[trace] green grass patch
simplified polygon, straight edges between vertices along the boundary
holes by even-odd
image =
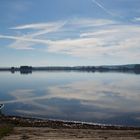
[[[13,128],[13,126],[8,124],[4,124],[0,125],[0,139],[5,136],[12,132]]]

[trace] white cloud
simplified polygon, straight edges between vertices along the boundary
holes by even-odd
[[[30,30],[30,32],[26,34],[21,36],[22,35],[18,36],[8,36],[0,35],[0,38],[3,38],[16,40],[16,41],[10,44],[9,47],[12,48],[22,50],[31,50],[35,49],[32,47],[37,44],[44,44],[46,45],[51,41],[47,40],[39,39],[35,39],[36,37],[40,38],[40,36],[45,34],[52,33],[57,31],[62,27],[64,26],[65,22],[53,22],[49,23],[43,23],[33,24],[23,25],[11,28],[9,29],[18,30]]]
[[[118,32],[118,30],[116,29],[108,29],[104,30],[104,29],[99,31],[95,31],[97,32],[92,31],[80,34],[80,37],[89,37],[98,36],[101,35],[99,36],[103,35],[102,36],[113,33]]]
[[[51,32],[51,31],[55,31],[62,27],[65,23],[66,22],[52,22],[48,23],[42,23],[30,24],[18,26],[10,28],[11,29],[21,30],[26,29],[41,30],[47,30]]]
[[[83,33],[80,35],[82,38],[73,39],[69,39],[61,40],[50,42],[50,44],[48,46],[48,50],[49,52],[62,53],[69,54],[74,56],[78,56],[88,58],[104,57],[105,54],[122,58],[131,59],[137,59],[137,55],[139,55],[140,53],[139,51],[140,47],[139,48],[140,40],[139,38],[140,34],[140,27],[136,26],[137,27],[131,26],[123,26],[125,25],[119,26],[119,27],[115,25],[116,26],[112,26],[112,28],[98,30],[98,31],[89,32]]]
[[[26,50],[31,50],[36,43],[39,44],[41,44],[40,43],[48,46],[50,43],[53,44],[55,43],[51,43],[51,40],[45,39],[39,39],[37,38],[42,38],[42,36],[46,36],[48,33],[52,33],[61,31],[62,32],[66,30],[66,31],[70,29],[71,28],[82,28],[98,26],[109,25],[115,23],[114,21],[102,19],[96,19],[98,20],[92,19],[75,19],[67,21],[52,22],[48,23],[44,23],[30,24],[18,26],[9,29],[18,30],[29,30],[27,34],[16,36],[12,36],[0,35],[0,38],[11,39],[16,40],[16,41],[8,46],[11,48],[23,50],[28,49]],[[67,27],[64,27],[65,26]]]
[[[69,24],[73,26],[75,26],[79,27],[77,26],[82,27],[91,27],[100,26],[109,25],[117,23],[117,22],[112,20],[106,19],[89,19],[91,18],[83,19],[79,19],[75,18],[75,19],[69,21]]]
[[[8,46],[11,48],[14,48],[18,50],[33,50],[34,49],[33,46],[34,45],[36,44],[32,42],[21,41],[23,40],[18,40]]]
[[[47,44],[52,41],[49,40],[39,39],[30,38],[27,36],[22,37],[18,36],[10,36],[0,35],[0,38],[10,39],[22,41],[28,42],[39,43],[43,44]],[[16,48],[16,47],[15,46],[15,48]]]
[[[140,17],[136,17],[136,19],[135,17],[133,21],[140,21]]]
[[[109,20],[100,19],[94,20],[96,19],[73,19],[73,20],[57,22],[47,23],[33,24],[18,26],[11,29],[22,31],[26,29],[28,33],[21,36],[12,36],[0,35],[0,38],[12,39],[16,41],[8,46],[15,49],[31,49],[29,50],[38,49],[33,46],[39,44],[44,45],[44,50],[48,52],[61,54],[65,54],[77,57],[81,57],[93,59],[112,60],[110,59],[122,60],[128,63],[138,62],[138,56],[140,56],[140,46],[139,48],[140,40],[139,38],[140,34],[140,26],[136,25],[126,25]],[[52,38],[57,35],[56,39]],[[62,37],[59,38],[60,33]]]

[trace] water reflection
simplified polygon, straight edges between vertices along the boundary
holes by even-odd
[[[6,91],[7,99],[3,99],[2,95],[0,99],[1,99],[0,103],[4,103],[7,107],[5,110],[5,114],[12,114],[29,116],[36,117],[48,118],[70,120],[74,120],[92,122],[99,123],[127,125],[131,125],[140,126],[140,88],[139,84],[140,82],[140,78],[136,75],[108,73],[104,74],[96,73],[97,74],[85,73],[77,73],[73,72],[66,76],[67,73],[61,73],[48,73],[42,77],[41,73],[38,73],[31,76],[32,80],[30,79],[27,84],[27,79],[23,79],[19,76],[15,78],[15,83],[21,82],[20,85],[16,85],[12,86],[12,90]],[[2,86],[0,90],[2,91]]]

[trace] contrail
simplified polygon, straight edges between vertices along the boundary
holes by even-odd
[[[91,1],[103,10],[108,14],[112,16],[116,16],[115,15],[103,6],[95,0],[93,0]]]
[[[12,36],[0,35],[0,38],[7,39],[18,40],[23,41],[32,42],[44,44],[48,44],[52,42],[51,40],[47,40],[37,39],[32,38],[22,37]]]

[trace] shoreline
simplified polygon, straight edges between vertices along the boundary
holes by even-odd
[[[113,126],[107,125],[99,125],[89,124],[77,122],[57,121],[58,120],[45,120],[32,118],[28,118],[15,116],[0,116],[0,126],[1,126],[4,133],[1,137],[0,139],[3,140],[24,140],[22,139],[35,140],[37,139],[42,140],[94,140],[136,140],[140,139],[140,126],[139,128],[135,127]],[[6,132],[5,134],[4,128],[3,130],[5,124],[5,128]]]
[[[91,66],[28,66],[12,67],[0,67],[0,71],[10,71],[11,73],[20,72],[20,74],[31,74],[32,72],[41,71],[45,71],[49,72],[53,71],[51,72],[60,71],[58,72],[64,71],[71,72],[69,71],[84,72],[114,72],[127,73],[131,73],[140,74],[140,64],[127,64],[125,65],[107,65]]]
[[[0,124],[1,122],[4,123],[9,123],[15,126],[26,127],[47,127],[57,129],[61,128],[72,129],[91,129],[108,130],[140,130],[140,127],[130,126],[113,125],[100,124],[84,122],[74,121],[55,120],[47,119],[43,120],[45,119],[31,118],[27,117],[13,116],[7,116],[3,115],[1,116],[0,117]]]

